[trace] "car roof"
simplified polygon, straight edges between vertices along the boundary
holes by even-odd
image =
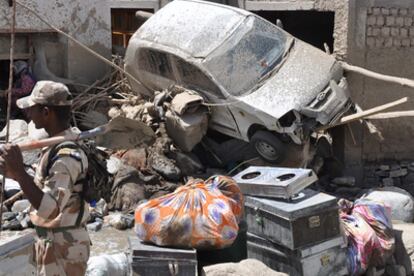
[[[218,47],[237,29],[247,16],[251,15],[251,13],[241,9],[205,1],[189,0],[175,0],[165,6],[148,19],[141,27],[136,34],[140,39],[144,40],[182,51],[196,58],[204,58]]]

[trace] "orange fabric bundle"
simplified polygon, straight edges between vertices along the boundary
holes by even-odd
[[[179,188],[174,192],[158,198],[153,199],[138,206],[135,212],[135,230],[139,238],[144,241],[151,242],[160,246],[166,246],[188,248],[205,249],[222,248],[231,245],[237,236],[238,232],[238,222],[242,215],[243,207],[243,196],[237,184],[232,178],[223,176],[215,176],[210,178],[205,182],[199,179],[190,180],[187,184]]]

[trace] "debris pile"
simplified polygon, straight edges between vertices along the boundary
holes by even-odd
[[[385,163],[380,165],[376,164],[367,164],[364,168],[364,174],[365,178],[363,182],[366,187],[386,187],[393,186],[401,188],[407,191],[414,196],[414,161],[404,160],[406,161],[393,162]]]
[[[113,73],[79,93],[74,92],[74,125],[85,130],[107,123],[112,118],[119,116],[141,121],[150,126],[155,131],[156,139],[152,146],[129,149],[117,149],[100,148],[102,154],[108,156],[107,167],[112,187],[108,202],[101,200],[92,210],[88,228],[97,232],[105,222],[118,229],[132,228],[133,222],[133,216],[128,214],[132,213],[140,202],[172,192],[185,182],[187,178],[205,174],[205,168],[197,156],[190,152],[203,137],[207,129],[207,109],[201,105],[203,99],[178,87],[156,93],[153,101],[146,101],[131,92],[125,78],[119,73]],[[6,179],[6,211],[3,216],[4,223],[3,229],[18,230],[31,226],[28,218],[29,206],[26,199],[20,200],[22,194],[19,185],[10,179]],[[22,120],[11,120],[13,132],[10,141],[15,142],[44,138],[44,134],[29,135],[29,128],[26,122]],[[40,150],[32,152],[24,152],[26,168],[32,172],[40,156]],[[196,114],[201,119],[192,124],[186,117],[182,120],[180,116]],[[108,210],[123,212],[108,217]],[[174,140],[170,138],[177,130],[181,131]],[[174,98],[181,93],[185,95],[184,99]],[[187,130],[196,135],[196,139],[193,135],[186,135]],[[180,142],[185,151],[178,146]],[[5,135],[5,129],[1,132]]]

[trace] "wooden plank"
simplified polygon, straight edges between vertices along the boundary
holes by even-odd
[[[398,84],[409,87],[414,88],[414,80],[382,74],[371,71],[360,67],[351,65],[344,62],[340,62],[340,63],[344,69],[344,70],[352,72],[358,73],[365,76],[379,80]]]
[[[404,97],[396,101],[391,102],[383,105],[372,108],[358,113],[343,117],[340,121],[339,124],[343,124],[358,120],[365,117],[376,114],[382,111],[401,104],[406,102],[408,101],[408,97]]]
[[[333,125],[329,125],[318,128],[316,131],[320,131],[328,129],[337,126],[345,124],[362,119],[375,114],[379,113],[384,110],[388,109],[406,102],[408,101],[408,97],[405,97],[395,101],[382,105],[376,107],[360,112],[347,116],[343,117],[337,124]]]
[[[390,112],[380,113],[367,117],[366,119],[374,120],[383,119],[387,119],[405,117],[413,117],[414,115],[414,110],[409,110],[407,111],[400,111]]]

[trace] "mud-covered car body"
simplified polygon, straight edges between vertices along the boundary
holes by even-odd
[[[130,80],[133,88],[143,94],[152,96],[154,91],[165,89],[175,84],[197,92],[211,105],[211,115],[209,127],[228,135],[248,141],[257,130],[267,130],[284,137],[289,137],[297,144],[301,144],[316,127],[334,123],[350,106],[349,94],[342,69],[332,56],[296,38],[269,22],[247,11],[232,7],[203,1],[177,0],[170,3],[149,18],[131,38],[126,53],[126,70],[139,80],[142,84]]]

